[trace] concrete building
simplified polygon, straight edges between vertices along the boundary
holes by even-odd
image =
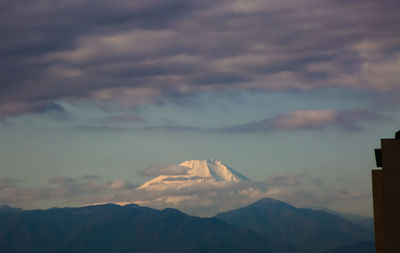
[[[377,167],[381,167],[383,169],[372,170],[373,198],[374,211],[375,233],[376,253],[400,253],[400,130],[396,135],[394,139],[381,139],[381,149],[376,149],[375,152]]]

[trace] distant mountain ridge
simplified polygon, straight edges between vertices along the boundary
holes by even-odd
[[[322,207],[310,207],[310,209],[318,210],[323,211],[341,216],[342,217],[361,227],[368,229],[372,231],[374,230],[374,219],[371,217],[364,216],[356,214],[350,213],[345,213],[337,212],[337,211]]]
[[[53,208],[46,210],[24,210],[8,207],[0,207],[0,252],[11,253],[72,253],[107,252],[126,253],[130,252],[167,253],[198,253],[202,252],[215,253],[269,253],[369,253],[374,246],[371,232],[356,225],[335,214],[303,208],[297,208],[279,200],[266,198],[245,207],[219,214],[213,218],[201,218],[187,215],[176,209],[170,208],[158,210],[133,204],[122,206],[110,204],[73,208]]]
[[[362,241],[368,241],[373,240],[373,232],[369,230],[362,228],[337,215],[321,211],[304,208],[297,208],[284,202],[269,198],[265,198],[248,206],[216,215],[215,217],[235,226],[259,233],[267,237],[267,238],[289,242],[304,250],[317,253],[333,249],[340,246],[353,244]]]
[[[18,213],[23,211],[23,209],[11,207],[7,205],[0,205],[0,216],[6,216]]]
[[[352,245],[339,247],[335,248],[335,249],[324,252],[325,253],[375,253],[375,245],[374,241],[363,241]]]
[[[263,252],[280,253],[304,252],[289,244],[270,240],[257,233],[237,228],[215,218],[200,218],[187,215],[175,209],[157,210],[132,204],[125,206],[110,204],[106,205],[90,206],[78,208],[54,208],[46,210],[34,210],[18,212],[7,216],[2,216],[0,210],[0,252],[9,253],[54,253],[58,252],[71,253],[113,252],[118,253],[138,252],[155,253],[200,253],[204,252],[215,253],[237,253],[242,252],[259,253]]]

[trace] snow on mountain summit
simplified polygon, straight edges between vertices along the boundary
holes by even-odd
[[[233,182],[248,181],[249,179],[234,170],[223,163],[217,160],[213,159],[214,160],[192,160],[183,162],[178,166],[190,168],[187,172],[189,175],[193,175],[206,178],[210,177],[218,181],[226,181]]]
[[[178,166],[184,169],[182,174],[176,175],[161,175],[157,177],[146,182],[137,188],[139,190],[165,190],[169,188],[177,188],[188,187],[192,185],[197,183],[238,182],[250,181],[249,179],[218,160],[213,159],[211,160],[195,160],[185,161],[179,164]]]

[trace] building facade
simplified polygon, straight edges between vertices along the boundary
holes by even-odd
[[[381,169],[372,170],[373,197],[375,232],[376,253],[400,253],[400,130],[396,135],[394,139],[381,139],[381,149],[376,149],[375,152],[377,167],[381,167]]]

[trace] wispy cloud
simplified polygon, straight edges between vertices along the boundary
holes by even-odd
[[[305,174],[294,174],[296,175],[291,174],[289,175],[284,175],[276,176],[269,178],[265,181],[265,183],[268,187],[285,186],[300,186],[305,178],[309,178],[309,175]]]
[[[175,165],[169,165],[165,166],[152,166],[148,167],[145,169],[140,171],[138,175],[154,177],[161,175],[182,175],[187,174],[187,172],[188,168],[186,167]]]
[[[318,130],[330,127],[337,127],[344,130],[354,131],[363,129],[362,124],[369,121],[375,122],[388,120],[388,118],[375,112],[367,111],[346,111],[324,110],[306,110],[302,111],[296,111],[284,114],[278,115],[272,118],[268,118],[263,120],[244,124],[241,124],[223,128],[223,130],[230,131],[253,132],[262,132],[290,130]]]
[[[134,113],[129,113],[127,114],[113,115],[102,119],[101,121],[107,123],[130,123],[141,122],[145,120],[140,116]]]
[[[220,132],[264,132],[266,133],[276,131],[310,130],[320,130],[328,128],[338,128],[345,131],[359,131],[364,130],[363,124],[370,122],[385,122],[390,120],[391,118],[372,111],[338,111],[330,109],[325,110],[305,110],[295,111],[283,114],[279,114],[274,117],[252,122],[227,126],[219,128],[204,128],[179,125],[169,125],[151,126],[140,128],[141,130],[154,131],[160,130],[165,131],[187,131]]]
[[[107,187],[111,189],[133,189],[137,188],[137,185],[131,183],[125,180],[116,180],[107,184]]]
[[[73,178],[59,176],[51,178],[48,181],[49,185],[38,187],[28,186],[20,182],[19,180],[11,179],[0,180],[0,203],[4,203],[9,205],[28,208],[34,208],[51,203],[61,205],[75,205],[78,203],[84,203],[89,198],[97,199],[101,197],[106,187],[103,183],[94,181],[85,177]]]
[[[347,201],[355,201],[363,199],[370,199],[372,195],[368,192],[364,192],[352,190],[325,189],[317,191],[295,190],[279,189],[272,189],[269,193],[270,197],[276,198],[293,204],[297,206],[303,207],[318,206],[324,206],[324,207]]]
[[[280,131],[318,131],[328,129],[338,129],[351,132],[356,131],[361,131],[365,130],[364,125],[369,122],[376,123],[383,123],[391,121],[391,117],[375,112],[366,110],[354,111],[338,111],[330,109],[322,110],[301,110],[277,115],[273,117],[257,121],[247,123],[232,125],[216,128],[204,128],[195,126],[177,125],[172,124],[166,125],[155,125],[131,127],[125,127],[102,125],[84,125],[73,128],[79,131],[109,131],[116,132],[139,131],[161,131],[184,132],[207,132],[222,133],[220,132],[231,133],[241,132],[248,133],[266,133]]]
[[[9,187],[13,187],[20,183],[25,182],[22,180],[11,178],[2,178],[4,179],[0,179],[0,189],[4,189]]]
[[[58,177],[53,177],[48,180],[49,183],[58,184],[72,184],[77,182],[78,181],[74,178],[70,178],[61,176],[56,176]]]

